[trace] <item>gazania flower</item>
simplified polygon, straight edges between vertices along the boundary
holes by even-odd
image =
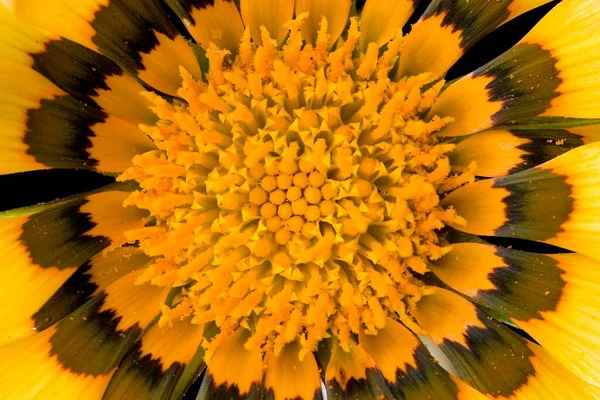
[[[434,0],[406,37],[401,33],[418,0],[368,0],[360,8],[350,0],[166,0],[22,0],[0,14],[0,174],[47,169],[88,169],[115,177],[115,182],[90,193],[3,213],[0,222],[0,399],[179,399],[197,379],[200,399],[310,399],[324,396],[343,399],[600,399],[600,143],[600,62],[600,4],[595,0],[564,0],[512,49],[468,75],[446,83],[444,75],[467,49],[493,29],[548,0]],[[560,250],[549,255],[493,245],[493,236],[547,243]]]

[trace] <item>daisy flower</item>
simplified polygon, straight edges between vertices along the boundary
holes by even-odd
[[[118,0],[15,0],[13,11],[0,7],[0,175],[51,169],[86,169],[112,177],[111,183],[94,191],[0,213],[0,399],[179,399],[186,395],[204,399],[596,399],[600,398],[600,137],[600,4],[595,0],[563,0],[511,49],[466,76],[446,82],[446,72],[468,49],[494,29],[549,0],[433,0],[405,36],[402,30],[419,0]],[[554,251],[534,252],[512,248],[517,239],[545,244]]]

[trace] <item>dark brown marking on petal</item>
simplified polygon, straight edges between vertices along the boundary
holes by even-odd
[[[179,34],[173,23],[168,19],[166,11],[161,2],[152,0],[111,0],[108,4],[100,9],[95,15],[91,25],[97,31],[92,40],[104,54],[131,71],[145,70],[142,60],[142,55],[151,52],[159,43],[156,32],[164,34],[172,40]]]
[[[506,20],[510,14],[508,7],[512,1],[499,1],[477,0],[466,1],[462,0],[434,0],[423,15],[423,18],[438,15],[444,15],[442,25],[451,27],[455,31],[462,31],[460,47],[467,48],[474,44],[477,40],[493,30]]]
[[[366,378],[347,377],[343,370],[339,371],[340,378],[344,382],[339,382],[335,379],[331,380],[327,382],[327,390],[328,398],[339,400],[393,400],[394,398],[387,385],[384,378],[379,370],[371,368],[366,370]]]
[[[511,169],[508,173],[510,175],[531,167],[539,165],[563,154],[572,149],[583,145],[584,143],[581,136],[572,133],[566,130],[551,130],[529,131],[511,130],[510,133],[517,137],[530,140],[529,141],[517,147],[527,153],[523,157],[523,162]]]
[[[34,321],[34,326],[37,331],[42,331],[53,325],[88,301],[91,297],[98,287],[92,280],[93,276],[88,272],[91,268],[91,264],[86,262],[60,287],[32,317]]]
[[[449,400],[456,399],[458,390],[448,373],[435,361],[423,344],[420,344],[415,350],[413,354],[417,368],[407,364],[405,370],[399,369],[396,372],[396,382],[387,382],[395,399],[415,399],[432,398],[442,400]]]
[[[50,355],[55,355],[62,366],[74,373],[90,375],[105,375],[109,373],[118,365],[143,332],[137,324],[124,331],[119,331],[117,327],[121,317],[113,310],[101,310],[107,293],[101,292],[83,306],[65,318],[56,325],[56,331],[50,339],[51,347]]]
[[[96,136],[90,127],[105,121],[108,115],[93,102],[84,102],[67,95],[48,100],[42,100],[39,108],[27,110],[26,130],[24,140],[28,147],[27,152],[39,162],[49,167],[65,168],[67,167],[80,168],[82,164],[92,168],[98,164],[98,160],[92,159],[87,149],[92,147],[91,138]]]
[[[543,241],[553,237],[558,233],[563,231],[561,225],[567,221],[573,209],[573,200],[571,196],[571,187],[566,181],[566,177],[552,173],[549,169],[536,167],[510,176],[496,178],[493,188],[503,188],[509,191],[510,195],[503,199],[506,209],[507,222],[495,231],[495,236],[514,237],[532,240]]]
[[[528,44],[520,43],[515,46],[491,62],[474,72],[474,77],[483,76],[494,78],[486,87],[490,94],[489,101],[503,101],[503,108],[492,116],[495,125],[517,121],[521,119],[530,118],[540,115],[551,106],[551,100],[559,95],[557,89],[561,82],[556,65],[557,61],[550,52],[535,44]]]
[[[33,215],[23,224],[23,231],[20,240],[28,250],[33,262],[43,268],[56,267],[60,269],[77,267],[88,261],[93,255],[106,248],[110,243],[110,238],[102,236],[91,236],[86,233],[96,226],[88,213],[84,213],[79,210],[87,201],[86,199],[76,199],[62,205],[48,209]]]
[[[160,358],[156,359],[150,354],[143,355],[141,351],[141,344],[138,342],[128,355],[121,363],[105,392],[103,398],[108,399],[169,399],[175,387],[185,368],[185,364],[178,362],[173,363],[165,369]]]
[[[535,375],[535,369],[530,360],[533,354],[527,345],[527,341],[516,333],[507,328],[478,310],[478,318],[487,328],[469,326],[465,333],[466,342],[468,347],[448,339],[444,340],[440,347],[450,359],[461,377],[470,381],[473,386],[483,393],[495,396],[509,396],[526,383],[530,377]]]
[[[222,384],[217,386],[214,382],[214,379],[208,370],[204,377],[200,390],[204,395],[203,399],[208,400],[257,400],[265,398],[264,388],[260,384],[256,383],[252,384],[248,393],[240,393],[239,389],[236,384],[232,385]]]
[[[97,89],[110,90],[105,81],[108,77],[116,75],[121,76],[124,72],[118,65],[104,56],[68,39],[62,38],[58,40],[53,40],[46,43],[44,51],[31,55],[34,61],[32,68],[47,78],[63,90],[75,97],[83,99],[87,102],[92,102],[91,97],[98,94]]]

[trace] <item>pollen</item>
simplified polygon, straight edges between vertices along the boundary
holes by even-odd
[[[430,262],[449,251],[440,232],[446,223],[465,223],[453,210],[440,207],[440,195],[474,179],[473,172],[452,176],[447,155],[455,146],[441,141],[436,134],[452,118],[423,118],[444,85],[426,74],[393,80],[393,70],[403,44],[400,30],[382,53],[372,44],[362,54],[356,46],[361,32],[356,18],[351,19],[347,36],[330,49],[325,19],[315,44],[304,43],[300,30],[305,14],[287,24],[289,37],[281,49],[263,28],[261,46],[251,41],[248,31],[242,37],[238,57],[214,46],[206,53],[211,65],[204,81],[196,81],[181,67],[180,99],[169,102],[154,94],[145,93],[160,121],[154,126],[140,127],[155,143],[157,150],[134,157],[132,166],[118,180],[135,180],[140,186],[125,203],[150,211],[146,227],[127,233],[127,237],[155,260],[136,282],[172,286],[174,294],[163,308],[159,325],[170,324],[174,318],[190,318],[193,323],[213,327],[217,334],[205,340],[207,360],[223,337],[240,328],[250,331],[246,348],[260,348],[265,358],[278,354],[285,345],[296,340],[301,346],[300,358],[315,350],[320,341],[334,335],[347,350],[352,334],[377,334],[389,316],[419,331],[411,312],[428,288],[421,279]]]

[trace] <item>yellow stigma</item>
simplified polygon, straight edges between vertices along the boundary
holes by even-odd
[[[346,38],[329,50],[327,33],[322,28],[314,45],[304,43],[299,29],[305,14],[288,24],[289,37],[281,49],[263,28],[261,47],[254,44],[246,31],[241,41],[239,55],[233,59],[228,52],[214,47],[206,53],[211,65],[205,82],[196,81],[182,68],[183,83],[178,93],[183,100],[170,103],[153,94],[147,94],[160,121],[156,126],[142,128],[153,140],[158,150],[134,157],[133,166],[118,179],[136,179],[140,188],[125,202],[150,211],[147,227],[126,234],[156,260],[137,281],[179,288],[171,301],[163,307],[160,324],[168,324],[174,318],[191,318],[192,322],[218,328],[218,334],[206,340],[207,359],[222,338],[241,328],[250,331],[246,348],[260,347],[265,357],[279,353],[285,344],[297,341],[302,347],[301,357],[314,350],[321,339],[336,336],[343,348],[348,348],[351,334],[376,334],[389,316],[417,329],[410,312],[427,288],[418,276],[427,272],[428,261],[440,257],[449,250],[440,240],[439,230],[449,221],[461,223],[461,217],[440,207],[438,195],[473,179],[472,174],[451,177],[447,154],[454,145],[441,143],[435,133],[452,119],[446,118],[422,119],[443,86],[443,82],[432,83],[429,74],[390,80],[402,43],[400,30],[382,54],[373,43],[361,54],[356,47],[360,34],[357,18],[352,18]]]

